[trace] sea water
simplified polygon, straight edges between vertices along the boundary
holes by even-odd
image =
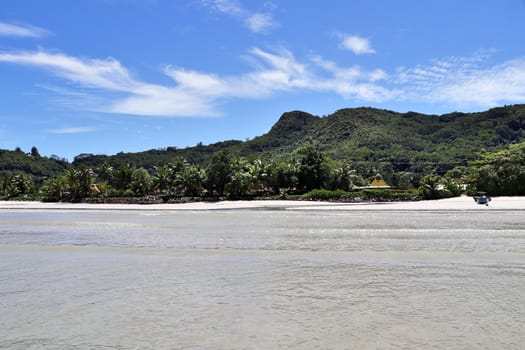
[[[525,219],[522,211],[501,210],[467,211],[380,211],[272,210],[173,211],[123,210],[18,210],[0,210],[0,348],[13,349],[522,349],[525,343]]]

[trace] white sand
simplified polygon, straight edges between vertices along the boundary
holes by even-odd
[[[261,208],[315,210],[525,210],[525,197],[494,197],[488,206],[477,204],[471,197],[463,196],[449,199],[411,202],[377,203],[360,203],[356,204],[307,201],[268,200],[248,201],[199,202],[178,204],[150,204],[146,205],[134,204],[92,204],[80,203],[76,204],[68,203],[47,203],[24,201],[0,201],[0,210],[9,209],[35,209],[84,210],[88,209],[97,210],[111,209],[116,210],[191,210],[254,209]]]

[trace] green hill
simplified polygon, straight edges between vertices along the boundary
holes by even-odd
[[[0,177],[8,177],[13,174],[22,173],[29,174],[33,176],[37,182],[40,182],[47,178],[50,178],[59,175],[65,171],[68,165],[67,161],[54,157],[43,157],[39,155],[37,149],[33,148],[33,153],[26,153],[19,149],[13,151],[7,150],[0,150]]]
[[[298,111],[284,113],[277,122],[267,133],[249,141],[227,141],[204,146],[203,145],[182,149],[171,148],[134,153],[121,153],[112,156],[98,155],[82,155],[75,158],[73,164],[96,167],[105,161],[116,167],[125,164],[148,168],[171,161],[176,157],[182,157],[193,163],[206,164],[216,151],[224,149],[233,154],[244,156],[264,156],[275,159],[288,157],[298,148],[307,144],[312,144],[335,160],[345,160],[352,163],[358,168],[364,168],[376,165],[387,166],[393,171],[430,172],[443,173],[457,165],[466,165],[468,161],[476,159],[480,152],[498,150],[510,144],[525,140],[525,105],[511,105],[477,113],[453,113],[439,116],[422,114],[413,112],[403,113],[372,108],[354,108],[342,109],[322,118],[304,112]]]
[[[371,108],[343,109],[323,118],[299,111],[284,113],[273,127],[265,134],[252,140],[243,142],[234,140],[180,149],[172,147],[135,153],[119,153],[113,156],[85,154],[76,157],[72,165],[55,157],[41,157],[35,147],[29,152],[0,150],[0,193],[9,198],[37,193],[37,189],[43,188],[50,198],[61,198],[65,195],[80,198],[89,194],[92,177],[99,175],[104,195],[128,196],[152,193],[153,185],[163,188],[169,179],[173,180],[171,188],[183,193],[202,193],[204,187],[211,193],[237,195],[271,189],[273,194],[282,192],[303,193],[315,189],[349,189],[349,181],[361,187],[379,174],[391,185],[406,189],[419,186],[422,181],[437,184],[441,181],[440,176],[453,169],[454,179],[474,184],[477,189],[488,189],[493,193],[522,193],[524,189],[513,182],[517,177],[522,182],[522,146],[525,142],[525,104],[496,108],[480,113],[454,113],[438,116],[412,112],[402,113]],[[112,177],[104,179],[109,166],[113,168]],[[183,159],[205,167],[184,165]],[[506,160],[516,156],[520,159],[513,163]],[[512,151],[512,157],[507,155],[505,149]],[[44,180],[53,178],[42,187]],[[167,198],[175,193],[166,192]]]

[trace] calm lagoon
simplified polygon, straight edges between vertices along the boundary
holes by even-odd
[[[422,349],[521,349],[525,341],[525,219],[522,210],[275,210],[261,209],[181,211],[117,210],[60,210],[8,209],[0,212],[0,348],[14,349]]]

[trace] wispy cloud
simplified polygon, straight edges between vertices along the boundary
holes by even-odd
[[[162,72],[173,80],[172,84],[153,84],[134,77],[119,61],[113,58],[99,59],[79,58],[56,52],[0,52],[0,62],[27,65],[45,69],[70,83],[57,87],[44,87],[56,94],[55,102],[75,108],[110,113],[150,116],[183,117],[207,117],[220,115],[222,103],[236,99],[257,99],[270,98],[279,93],[309,91],[337,94],[356,103],[378,103],[398,100],[430,103],[445,106],[470,107],[489,107],[508,102],[525,100],[525,58],[514,59],[497,65],[488,65],[486,57],[478,55],[466,58],[452,57],[432,61],[428,64],[405,68],[400,68],[393,72],[377,69],[368,70],[358,65],[344,66],[320,56],[312,56],[307,60],[298,60],[292,52],[284,48],[265,50],[256,47],[251,49],[246,57],[252,67],[242,74],[225,76],[167,65]]]
[[[237,0],[202,0],[202,3],[207,7],[212,10],[229,16],[241,22],[254,33],[263,33],[278,26],[278,24],[275,20],[270,12],[250,11]]]
[[[477,54],[470,57],[450,57],[434,61],[427,65],[419,65],[415,67],[399,69],[396,78],[396,84],[403,86],[405,99],[410,100],[417,98],[423,101],[459,107],[490,107],[509,102],[525,100],[525,58],[518,58],[495,65],[486,65],[486,56]]]
[[[254,13],[245,19],[245,23],[252,32],[260,33],[265,31],[276,26],[276,23],[273,18],[269,13]]]
[[[49,69],[57,75],[84,86],[119,91],[130,92],[137,88],[137,83],[130,76],[126,69],[117,60],[110,58],[104,60],[98,59],[85,59],[74,57],[59,53],[53,53],[42,51],[36,52],[10,52],[6,53],[0,52],[0,62],[8,62],[17,64],[37,66]]]
[[[42,28],[30,25],[13,24],[0,21],[0,36],[17,37],[21,37],[40,38],[50,34],[48,31]]]
[[[0,61],[43,68],[75,84],[79,91],[71,91],[64,87],[53,89],[61,96],[54,101],[62,101],[70,106],[76,106],[109,113],[158,116],[215,116],[221,114],[218,105],[225,100],[235,98],[266,98],[276,93],[298,90],[306,90],[335,92],[347,98],[355,98],[375,101],[384,100],[389,94],[387,89],[374,84],[383,73],[379,70],[370,72],[363,71],[359,67],[339,68],[334,64],[318,58],[307,62],[299,62],[289,50],[282,48],[271,51],[254,48],[249,51],[249,57],[254,66],[252,70],[240,75],[223,76],[167,66],[163,73],[173,79],[174,85],[163,85],[147,83],[133,77],[122,64],[113,58],[101,59],[91,59],[74,57],[63,54],[42,51],[34,52],[18,52],[0,53]],[[70,98],[73,102],[78,98],[98,104],[91,106],[75,102],[67,103]],[[109,92],[114,92],[112,98],[105,97]]]
[[[366,38],[355,35],[343,34],[336,34],[341,39],[340,46],[342,49],[351,51],[357,55],[368,54],[372,54],[376,52],[372,47],[370,41]]]
[[[88,133],[96,131],[96,129],[92,127],[62,127],[64,128],[53,129],[49,130],[50,133],[55,134],[75,134]]]

